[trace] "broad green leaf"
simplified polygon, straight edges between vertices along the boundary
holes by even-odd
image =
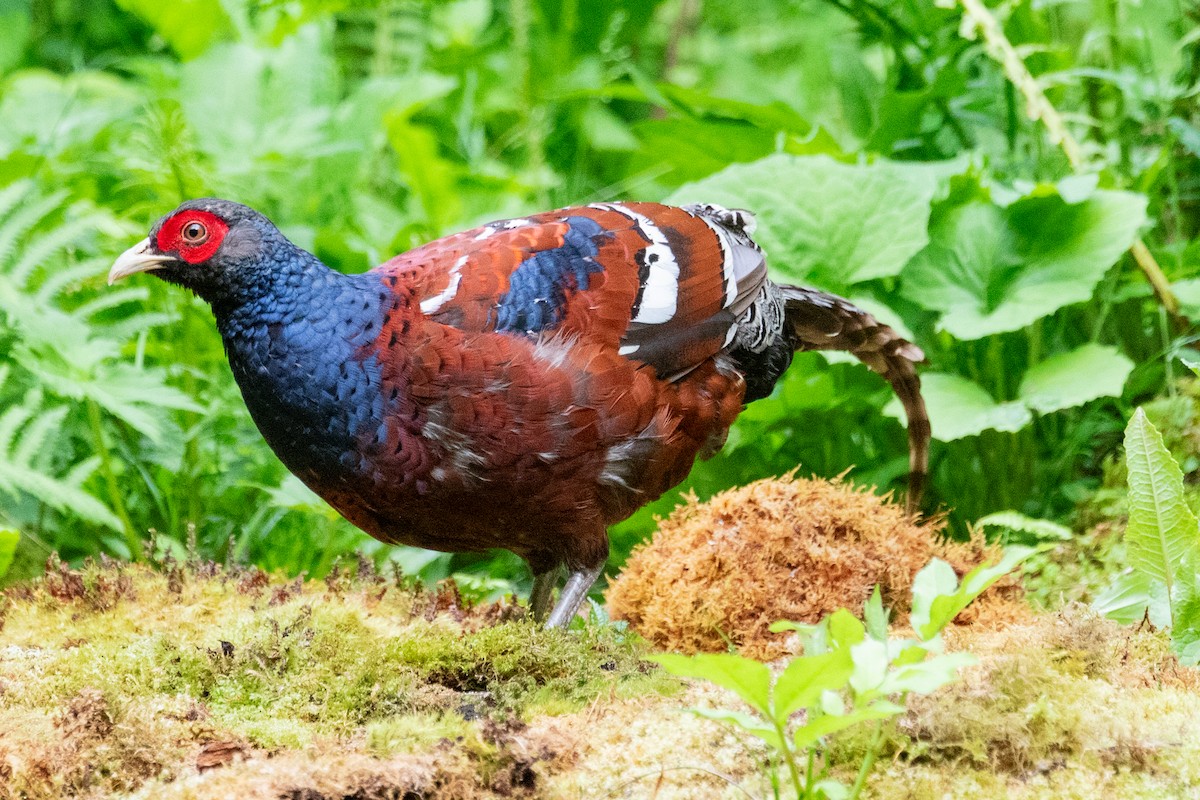
[[[1055,355],[1031,367],[1024,376],[1018,393],[1021,400],[1033,410],[1043,414],[1078,406],[1101,397],[1119,397],[1134,363],[1116,348],[1090,343],[1072,351]]]
[[[1192,320],[1200,319],[1200,278],[1191,278],[1171,283],[1171,291],[1179,302],[1182,313]]]
[[[882,719],[896,716],[904,712],[903,707],[887,701],[880,700],[863,709],[858,709],[841,716],[825,714],[798,728],[793,735],[793,742],[795,749],[802,752],[823,737],[846,729],[866,721]]]
[[[663,173],[661,180],[673,185],[699,180],[711,180],[714,173],[736,169],[743,163],[752,163],[773,151],[776,137],[774,132],[735,120],[710,119],[668,118],[645,120],[631,126],[639,144],[634,154],[633,168]]]
[[[1003,208],[978,199],[942,210],[931,225],[930,244],[913,258],[903,271],[904,295],[926,308],[941,313],[939,327],[964,340],[1018,329],[1065,306],[1088,300],[1103,275],[1132,243],[1146,218],[1146,197],[1128,192],[1095,190],[1080,202],[1070,203],[1059,194],[1036,191]]]
[[[6,73],[19,62],[27,44],[31,26],[30,11],[28,7],[21,8],[19,2],[15,7],[10,3],[0,3],[0,72]]]
[[[952,595],[956,591],[958,584],[957,575],[948,563],[935,557],[914,577],[910,620],[913,628],[921,638],[929,638],[922,632],[930,627],[933,616],[933,602],[939,598]]]
[[[881,687],[881,692],[888,694],[915,692],[919,694],[928,694],[956,680],[960,669],[977,663],[977,659],[969,653],[952,653],[938,656],[913,664],[904,666],[889,673]]]
[[[1093,602],[1093,608],[1099,613],[1121,624],[1135,624],[1148,617],[1152,624],[1161,628],[1171,626],[1171,613],[1163,584],[1155,581],[1145,573],[1138,570],[1131,569],[1120,575],[1107,587],[1099,593]]]
[[[118,6],[139,17],[148,24],[184,59],[192,58],[204,52],[210,44],[231,31],[232,25],[219,0],[173,0],[169,3],[158,0],[116,0]]]
[[[837,691],[828,690],[821,693],[818,703],[819,709],[821,713],[839,716],[846,714],[846,704],[845,699],[842,694]]]
[[[1073,534],[1070,528],[1049,520],[1033,518],[1014,510],[1005,510],[986,515],[977,521],[975,526],[982,527],[997,527],[1016,532],[1028,534],[1035,539],[1041,541],[1051,540],[1066,541],[1071,539]]]
[[[864,280],[898,275],[904,264],[928,242],[927,225],[936,183],[931,172],[884,160],[870,165],[845,165],[824,156],[796,156],[777,153],[749,164],[735,164],[704,180],[681,187],[667,199],[672,203],[708,202],[754,211],[758,220],[757,241],[764,247],[773,270],[788,280],[810,282],[829,289],[839,289]]]
[[[435,134],[429,127],[415,123],[404,114],[393,113],[385,119],[389,141],[396,155],[402,175],[409,188],[420,202],[429,223],[434,229],[440,229],[457,220],[461,211],[461,198],[455,187],[455,165],[440,154]]]
[[[1173,649],[1183,664],[1190,666],[1200,665],[1200,591],[1197,587],[1197,581],[1191,580],[1177,603],[1174,625],[1171,632]]]
[[[658,654],[648,658],[662,666],[670,673],[678,676],[703,679],[736,692],[742,699],[766,717],[770,715],[770,697],[771,675],[767,666],[760,662],[734,654],[705,654],[693,656],[684,656],[676,654]]]
[[[855,692],[861,694],[877,688],[883,683],[889,666],[888,649],[885,642],[872,638],[868,638],[851,648],[853,670],[850,683]]]
[[[3,578],[11,566],[19,540],[19,534],[16,530],[8,529],[0,529],[0,578]]]
[[[1036,552],[1035,548],[1015,546],[1005,550],[999,562],[993,566],[981,565],[965,575],[960,585],[952,567],[944,561],[935,558],[914,578],[911,619],[913,628],[921,639],[928,640],[935,636],[979,595],[1023,560]]]
[[[950,441],[975,435],[990,429],[1006,432],[1018,432],[1031,422],[1032,416],[1028,408],[1018,402],[997,403],[983,388],[964,377],[942,373],[922,373],[922,392],[932,425],[933,437],[941,441]],[[903,408],[895,398],[885,407],[884,414],[903,420]]]
[[[841,648],[849,648],[863,641],[865,637],[865,627],[861,621],[846,609],[839,609],[828,617],[828,629],[831,642]]]
[[[826,654],[796,657],[792,660],[777,679],[773,692],[775,717],[782,722],[799,709],[811,706],[825,690],[839,689],[845,685],[854,668],[848,651],[840,650]]]
[[[1162,437],[1139,407],[1126,429],[1125,442],[1129,491],[1128,495],[1129,517],[1125,535],[1129,561],[1136,570],[1163,584],[1173,614],[1183,589],[1194,582],[1197,553],[1200,548],[1200,528],[1185,499],[1181,470],[1163,443]]]

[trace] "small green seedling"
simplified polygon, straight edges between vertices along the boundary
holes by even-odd
[[[804,653],[789,660],[776,678],[765,663],[733,653],[690,656],[667,654],[651,657],[673,675],[706,680],[735,692],[750,708],[750,712],[728,709],[688,709],[699,716],[736,725],[765,742],[771,749],[775,795],[779,798],[778,766],[784,766],[797,799],[851,800],[860,796],[883,741],[885,721],[902,713],[908,693],[927,694],[955,680],[959,668],[975,662],[968,653],[944,653],[940,631],[974,599],[1033,552],[1035,548],[1013,547],[994,566],[981,566],[965,576],[960,585],[950,564],[934,558],[914,580],[911,624],[918,638],[891,638],[878,586],[865,605],[862,621],[843,608],[812,625],[778,621],[771,630],[798,632]],[[833,778],[818,757],[828,736],[868,721],[876,721],[875,732],[851,787]]]

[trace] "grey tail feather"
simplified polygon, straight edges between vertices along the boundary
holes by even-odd
[[[779,286],[785,305],[785,328],[796,350],[837,350],[849,352],[888,381],[901,402],[907,416],[910,464],[909,483],[906,507],[910,514],[917,511],[927,480],[931,425],[922,395],[916,365],[925,361],[924,353],[915,345],[900,337],[897,332],[841,297],[811,289],[789,286]]]

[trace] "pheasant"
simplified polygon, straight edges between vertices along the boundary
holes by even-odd
[[[798,350],[847,350],[889,381],[906,409],[910,448],[909,509],[917,507],[927,466],[930,427],[914,366],[923,352],[864,311],[830,293],[771,282],[749,212],[705,204],[674,207],[650,203],[599,203],[495,222],[428,243],[360,274],[340,274],[288,240],[263,214],[228,200],[200,199],[186,202],[154,224],[147,238],[116,259],[108,283],[142,271],[191,290],[211,305],[231,368],[252,418],[284,465],[353,524],[382,541],[452,552],[505,548],[525,558],[535,576],[529,605],[535,617],[556,628],[569,624],[602,570],[608,554],[607,528],[684,480],[695,460],[717,453],[745,404],[767,396]],[[551,611],[554,592],[564,565],[569,574]]]

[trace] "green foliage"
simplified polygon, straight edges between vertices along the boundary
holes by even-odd
[[[1096,602],[1097,608],[1114,619],[1132,621],[1146,616],[1157,625],[1171,628],[1173,640],[1182,661],[1191,664],[1200,663],[1200,577],[1200,524],[1186,501],[1181,470],[1165,446],[1162,436],[1139,407],[1126,429],[1125,443],[1129,490],[1129,515],[1124,537],[1131,571],[1121,576]]]
[[[201,553],[318,575],[354,549],[401,564],[428,580],[467,572],[479,593],[494,594],[525,569],[509,555],[434,555],[378,545],[294,489],[245,414],[206,308],[148,279],[114,290],[101,285],[105,265],[180,199],[225,195],[263,209],[293,239],[339,269],[358,271],[435,236],[483,221],[581,202],[616,199],[722,202],[755,210],[776,277],[837,290],[912,337],[930,357],[924,380],[936,435],[928,508],[948,508],[953,530],[1001,509],[1062,523],[1099,484],[1131,406],[1170,386],[1182,324],[1167,325],[1126,250],[1139,235],[1193,317],[1200,271],[1194,188],[1200,183],[1199,119],[1192,96],[1200,73],[1189,10],[1164,2],[1110,4],[1102,15],[1080,4],[998,6],[1001,29],[1082,147],[1079,176],[1027,107],[1027,95],[977,43],[963,38],[962,11],[928,3],[886,7],[815,0],[768,0],[748,14],[735,5],[678,2],[345,0],[52,3],[37,1],[0,7],[0,365],[2,523],[22,531],[19,564],[41,562],[47,554],[137,556],[151,527],[161,549],[180,552],[192,529]],[[801,353],[774,395],[742,415],[723,454],[697,467],[681,489],[701,495],[793,468],[897,488],[903,483],[905,438],[886,383],[857,364]],[[680,496],[675,491],[613,531],[618,562]]]
[[[1200,550],[1200,530],[1197,519],[1185,502],[1182,475],[1177,464],[1166,449],[1161,437],[1140,409],[1134,414],[1126,433],[1126,454],[1129,477],[1129,522],[1125,533],[1131,567],[1163,585],[1169,606],[1173,609],[1193,582]]]
[[[960,339],[975,339],[1022,328],[1070,304],[1087,301],[1104,275],[1131,244],[1145,220],[1146,198],[1134,193],[1093,189],[1081,197],[1063,187],[1038,186],[1005,206],[962,191],[939,205],[930,224],[930,244],[904,268],[904,291],[911,300],[939,314],[937,326]]]
[[[978,520],[975,525],[983,528],[996,527],[1027,537],[1034,542],[1064,541],[1072,539],[1072,530],[1063,525],[1047,520],[1031,518],[1019,512],[1009,510],[990,514]]]
[[[935,190],[935,167],[882,162],[864,166],[841,164],[826,156],[790,156],[779,153],[745,165],[734,165],[709,178],[680,188],[666,199],[671,203],[714,202],[729,207],[755,210],[759,225],[756,238],[773,260],[772,267],[784,279],[841,291],[858,282],[897,276],[911,258],[926,245],[929,211]]]
[[[940,632],[975,598],[1034,552],[1031,548],[1014,547],[1007,550],[998,564],[975,568],[959,583],[951,566],[936,558],[915,577],[910,623],[918,638],[891,638],[878,586],[864,607],[863,622],[843,608],[812,626],[780,621],[771,627],[773,631],[794,630],[800,635],[804,654],[790,658],[777,676],[762,662],[736,654],[656,655],[651,658],[674,675],[705,680],[734,692],[750,708],[750,712],[724,708],[691,708],[699,716],[732,724],[767,743],[776,761],[786,767],[797,798],[858,798],[881,747],[884,721],[903,713],[909,693],[928,694],[956,679],[958,669],[975,661],[968,653],[944,653]],[[817,764],[826,738],[869,721],[877,722],[872,743],[863,757],[855,784],[850,788],[829,776],[828,764]]]

